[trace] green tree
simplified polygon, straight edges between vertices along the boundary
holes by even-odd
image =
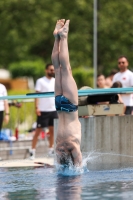
[[[9,69],[12,75],[12,78],[22,77],[25,76],[29,77],[33,77],[34,79],[35,80],[43,75],[45,71],[45,63],[40,59],[41,60],[27,61],[22,61],[13,63],[9,65]]]
[[[54,39],[52,33],[55,26],[56,20],[60,18],[71,19],[70,28],[69,43],[70,49],[70,53],[71,63],[74,68],[80,65],[87,66],[92,66],[92,27],[92,0],[91,0],[88,5],[88,1],[84,0],[75,0],[71,1],[63,0],[64,1],[56,0],[57,1],[49,0],[10,0],[0,0],[0,24],[2,28],[0,30],[0,36],[1,40],[0,45],[0,64],[8,68],[8,65],[13,62],[41,57],[48,63],[51,59],[51,53],[53,45]]]
[[[83,67],[93,67],[93,0],[75,0],[71,1],[65,0],[55,0],[57,1],[49,0],[0,0],[0,65],[6,68],[8,68],[11,63],[29,60],[33,61],[41,57],[46,62],[51,62],[51,55],[54,39],[52,33],[57,19],[61,18],[70,19],[71,21],[70,25],[69,42],[70,57],[72,68]],[[132,56],[133,48],[133,33],[132,29],[133,23],[133,0],[128,0],[124,1],[120,0],[98,0],[98,71],[103,73],[108,74],[112,68],[117,68],[117,59],[119,55],[124,54],[129,58],[130,67],[132,68],[133,64]]]
[[[117,61],[118,57],[122,55],[126,55],[129,59],[131,69],[133,66],[133,61],[132,57],[133,51],[133,33],[132,29],[133,25],[133,9],[132,4],[133,6],[133,0],[129,0],[123,1],[119,0],[113,1],[115,0],[106,1],[108,0],[98,0],[99,4],[98,19],[99,19],[98,24],[98,68],[99,72],[108,73],[109,73],[112,68],[117,68]]]

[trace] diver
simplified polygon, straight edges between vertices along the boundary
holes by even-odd
[[[56,141],[56,149],[57,162],[62,165],[67,166],[71,163],[75,166],[81,166],[82,160],[82,156],[80,148],[81,138],[81,125],[79,121],[78,114],[78,91],[76,83],[72,75],[72,72],[69,59],[68,42],[68,38],[69,24],[70,20],[66,20],[62,19],[57,21],[54,32],[53,33],[55,40],[54,44],[51,59],[52,57],[52,62],[54,66],[55,72],[55,99],[56,109],[58,112],[58,127]]]

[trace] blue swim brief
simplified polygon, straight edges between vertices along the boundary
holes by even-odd
[[[55,102],[56,110],[58,111],[73,112],[77,111],[78,110],[78,106],[71,103],[66,97],[62,95],[59,95],[55,97]]]

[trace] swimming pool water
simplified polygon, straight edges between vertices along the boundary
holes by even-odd
[[[103,199],[101,200],[108,199],[112,200],[129,199],[133,199],[133,168],[121,169],[117,170],[95,171],[90,171],[83,174],[79,176],[69,176],[69,177],[58,175],[55,169],[49,168],[0,168],[0,200],[44,200],[42,199],[50,200],[74,200]]]

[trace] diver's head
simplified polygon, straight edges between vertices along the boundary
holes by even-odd
[[[59,163],[65,167],[70,167],[68,166],[74,165],[74,161],[71,151],[64,151],[57,153],[57,155]]]
[[[72,153],[73,148],[72,148],[70,144],[68,146],[68,142],[66,145],[65,141],[63,144],[60,144],[56,146],[56,154],[58,162],[59,163],[64,166],[67,166],[74,165],[74,159]]]
[[[75,164],[73,162],[73,158],[72,154],[68,154],[66,155],[62,155],[60,158],[60,164],[65,166],[69,166]]]

